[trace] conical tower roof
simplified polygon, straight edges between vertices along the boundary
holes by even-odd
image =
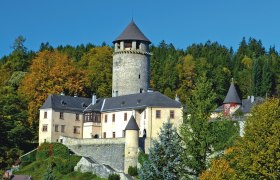
[[[133,115],[132,115],[125,129],[126,130],[139,130],[139,126],[138,126],[136,121]]]
[[[231,82],[231,84],[225,99],[223,103],[224,104],[231,104],[229,103],[241,104],[241,101],[235,87],[233,82]]]
[[[145,36],[134,22],[133,20],[132,20],[125,29],[113,42],[114,43],[118,41],[129,40],[138,40],[148,42],[149,44],[151,43],[149,39]]]

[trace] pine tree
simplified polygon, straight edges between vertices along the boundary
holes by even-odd
[[[157,179],[168,180],[174,180],[179,179],[179,174],[181,171],[181,152],[182,154],[181,140],[177,132],[176,128],[174,128],[170,122],[163,124],[163,127],[161,128],[158,140],[153,141],[153,144],[149,151],[148,160],[145,160],[140,170],[140,179],[151,180]]]
[[[192,94],[187,102],[186,112],[184,114],[184,121],[181,130],[182,139],[184,143],[185,150],[183,156],[183,162],[186,168],[185,169],[186,176],[193,177],[198,177],[199,174],[207,168],[207,158],[210,154],[212,152],[211,143],[212,142],[210,130],[209,119],[211,111],[214,109],[214,102],[216,98],[216,94],[212,91],[212,83],[207,80],[205,75],[198,77],[198,81],[196,84],[196,88],[193,90]]]
[[[261,88],[262,94],[263,96],[269,94],[271,94],[272,86],[272,73],[270,68],[268,59],[265,59],[262,72],[262,81]]]
[[[253,82],[252,87],[253,85],[253,95],[258,96],[261,94],[261,90],[262,74],[262,70],[260,65],[260,61],[259,58],[257,58],[254,60],[253,67],[253,72],[252,70],[253,75],[252,76]]]

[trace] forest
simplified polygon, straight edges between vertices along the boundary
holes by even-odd
[[[102,45],[84,44],[76,46],[67,45],[54,47],[48,43],[41,43],[38,51],[28,50],[24,44],[26,40],[23,36],[19,36],[12,45],[13,51],[8,55],[1,57],[0,62],[0,145],[0,170],[13,164],[16,157],[30,150],[30,145],[35,143],[38,137],[39,109],[49,94],[59,94],[64,91],[65,95],[91,97],[94,92],[99,97],[111,97],[112,71],[112,59],[113,47],[104,43]],[[253,95],[264,97],[280,97],[280,55],[273,46],[267,49],[263,46],[261,40],[243,38],[237,50],[235,51],[216,42],[208,42],[197,44],[193,44],[185,49],[177,49],[173,44],[163,41],[156,45],[151,45],[150,50],[152,54],[150,61],[151,71],[150,87],[154,90],[173,98],[177,95],[183,105],[187,104],[190,96],[197,90],[196,83],[205,77],[212,84],[211,90],[217,95],[213,102],[216,107],[221,105],[233,78],[241,98]]]

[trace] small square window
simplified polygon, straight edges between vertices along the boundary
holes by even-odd
[[[64,115],[63,112],[60,112],[60,116],[59,117],[60,119],[64,119]]]
[[[44,117],[46,120],[47,116],[47,112],[44,112]]]
[[[156,118],[161,118],[161,111],[160,110],[156,110]]]
[[[174,119],[175,114],[174,111],[175,110],[170,110],[170,119]]]

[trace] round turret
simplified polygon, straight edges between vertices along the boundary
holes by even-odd
[[[117,39],[113,41],[115,48],[113,55],[113,72],[112,95],[114,97],[124,95],[139,93],[147,92],[149,85],[150,59],[149,46],[150,42],[141,31],[133,21],[132,21],[121,34]]]

